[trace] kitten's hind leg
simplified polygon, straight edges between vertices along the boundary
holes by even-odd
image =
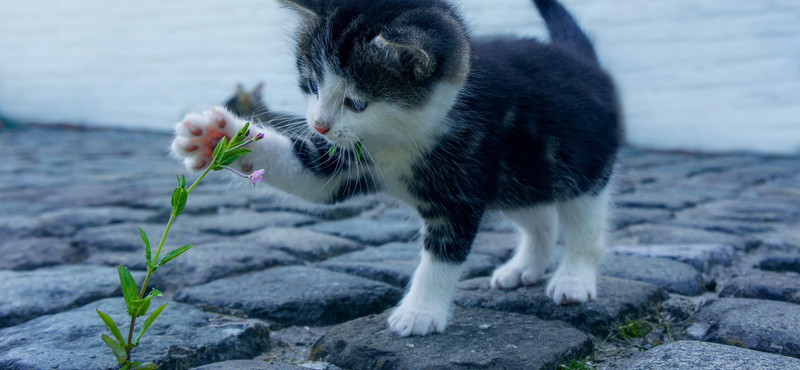
[[[502,266],[494,271],[491,282],[492,287],[500,289],[513,289],[520,285],[530,285],[536,283],[543,275],[547,266],[558,236],[557,210],[554,204],[505,212],[503,213],[519,226],[522,232],[522,239],[513,257]]]
[[[562,236],[565,246],[565,253],[558,268],[548,284],[547,293],[558,304],[589,301],[597,297],[596,282],[597,263],[602,252],[605,236],[605,232],[609,198],[609,189],[607,188],[598,194],[594,195],[584,195],[578,198],[560,203],[558,207],[559,221],[562,228]]]

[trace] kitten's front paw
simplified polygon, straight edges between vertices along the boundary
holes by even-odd
[[[224,108],[217,107],[205,112],[201,115],[197,114],[188,114],[176,127],[176,136],[171,146],[173,154],[182,159],[188,170],[202,170],[211,164],[213,150],[223,137],[230,139],[241,127],[241,123]]]
[[[491,286],[496,289],[512,289],[517,287],[520,285],[532,285],[539,281],[543,274],[543,269],[518,264],[513,259],[495,270],[492,275]]]
[[[597,297],[596,284],[596,276],[594,271],[583,271],[576,274],[563,273],[559,269],[550,280],[547,287],[547,295],[554,300],[555,304],[583,303],[592,300]]]
[[[445,329],[449,315],[447,311],[436,312],[432,311],[421,310],[402,305],[396,308],[388,320],[389,328],[403,338],[412,335],[417,335],[421,336],[436,332],[441,334]]]

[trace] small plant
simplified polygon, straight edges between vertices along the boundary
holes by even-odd
[[[138,346],[143,336],[152,323],[165,308],[167,304],[162,305],[155,309],[147,318],[135,336],[133,335],[136,319],[146,315],[150,307],[151,299],[163,295],[160,291],[153,289],[145,296],[146,289],[151,275],[159,268],[192,248],[194,244],[185,245],[167,253],[160,259],[161,252],[168,233],[175,219],[183,212],[189,194],[200,181],[212,170],[217,171],[225,169],[230,171],[241,177],[249,178],[253,184],[260,181],[264,170],[258,170],[250,175],[243,174],[227,166],[240,157],[251,151],[244,146],[264,138],[262,133],[248,140],[249,132],[247,123],[229,142],[224,136],[214,150],[212,163],[187,190],[186,185],[186,180],[184,176],[178,178],[178,185],[173,191],[171,201],[172,209],[170,217],[156,250],[155,256],[151,256],[151,246],[147,236],[143,230],[139,228],[140,235],[145,247],[145,254],[147,273],[140,289],[126,267],[117,265],[122,291],[129,315],[131,319],[126,341],[115,322],[106,314],[97,310],[99,316],[109,329],[114,338],[102,333],[101,338],[111,349],[122,370],[148,370],[157,369],[158,365],[151,363],[131,362],[131,350]]]
[[[575,360],[573,360],[567,364],[563,364],[559,366],[559,370],[593,370],[594,368],[592,364],[588,362],[581,361]]]
[[[355,154],[355,158],[357,162],[361,160],[362,155],[363,145],[360,141],[356,141],[353,147],[353,149]],[[335,153],[337,147],[334,143],[329,150],[328,153],[329,156],[333,156]]]
[[[642,338],[652,331],[653,328],[652,325],[642,320],[629,320],[624,324],[619,327],[619,334],[621,338],[629,340],[633,338]]]

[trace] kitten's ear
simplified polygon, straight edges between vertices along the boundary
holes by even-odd
[[[241,83],[237,84],[237,85],[235,93],[236,95],[245,94],[245,92],[242,84]]]
[[[300,15],[307,19],[312,21],[316,20],[321,16],[322,12],[322,6],[321,2],[324,0],[278,0],[278,2],[287,7],[293,10]]]
[[[436,66],[436,62],[432,56],[420,46],[422,44],[422,40],[418,38],[411,38],[408,40],[392,40],[391,36],[381,33],[372,40],[371,43],[385,52],[390,56],[402,63],[410,63],[415,79],[419,81],[426,79],[432,75]]]

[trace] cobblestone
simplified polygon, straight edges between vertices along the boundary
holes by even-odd
[[[400,297],[418,260],[420,221],[414,210],[382,195],[364,197],[333,205],[312,204],[261,186],[232,187],[227,178],[212,173],[191,195],[185,212],[174,225],[164,248],[197,242],[192,250],[158,270],[150,282],[167,293],[163,300],[171,302],[152,329],[153,341],[136,349],[141,356],[171,368],[183,369],[231,359],[256,359],[260,361],[219,363],[210,367],[284,369],[299,364],[308,368],[354,370],[371,360],[396,369],[422,368],[426,364],[440,368],[554,368],[585,357],[599,368],[741,368],[744,360],[754,368],[797,368],[800,306],[797,296],[800,266],[800,158],[733,154],[707,155],[628,149],[622,153],[615,206],[609,229],[609,246],[601,261],[598,300],[582,305],[557,305],[544,295],[544,283],[509,291],[488,290],[488,276],[495,267],[509,258],[520,239],[515,227],[499,212],[488,212],[481,225],[459,290],[453,324],[442,334],[421,338],[398,338],[386,330],[385,315]],[[138,226],[146,230],[152,242],[159,239],[169,215],[169,195],[182,166],[166,158],[170,136],[136,132],[32,128],[0,132],[0,147],[11,153],[0,165],[0,289],[0,367],[25,369],[64,368],[112,368],[111,356],[98,338],[104,329],[92,309],[103,306],[121,323],[123,316],[114,264],[129,266],[139,282],[145,268]],[[652,331],[642,338],[623,337],[622,326],[637,322]],[[197,308],[272,321],[275,337],[268,340],[266,323],[203,312]],[[324,362],[303,363],[308,355],[341,365]],[[673,341],[692,338],[716,343]]]

